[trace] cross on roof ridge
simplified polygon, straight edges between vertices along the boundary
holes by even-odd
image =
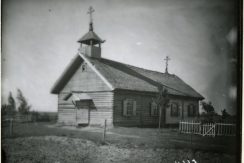
[[[95,11],[92,6],[90,6],[87,13],[88,14],[90,15],[90,22],[91,24],[93,19],[92,18],[92,13],[95,12]]]
[[[168,61],[170,60],[169,56],[165,56],[167,57],[164,59],[166,63],[165,73],[168,73]]]

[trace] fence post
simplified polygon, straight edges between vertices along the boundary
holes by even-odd
[[[160,107],[159,110],[159,128],[158,126],[159,130],[161,127],[161,123],[162,111],[162,107]]]
[[[191,138],[191,149],[192,147],[192,142],[193,130],[193,119],[191,122],[190,134]]]
[[[11,117],[10,122],[10,137],[12,137],[13,133],[13,119]]]
[[[207,123],[205,123],[202,127],[202,136],[204,136]]]
[[[199,123],[199,134],[202,135],[202,125],[203,124]]]
[[[107,121],[105,118],[104,127],[103,138],[103,142],[105,142],[106,134]]]
[[[180,134],[182,130],[182,125],[181,120],[179,126]]]

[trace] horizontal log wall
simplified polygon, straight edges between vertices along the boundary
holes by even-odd
[[[103,126],[104,124],[105,119],[107,120],[107,124],[110,125],[112,125],[113,119],[112,120],[113,112],[112,108],[105,107],[107,108],[101,108],[95,109],[90,111],[90,125],[99,125]]]
[[[90,124],[103,124],[105,119],[107,119],[108,124],[113,122],[112,121],[112,117],[113,97],[113,93],[109,91],[111,90],[94,71],[87,64],[83,63],[81,65],[71,78],[69,81],[62,90],[58,97],[58,121],[67,124],[75,125],[76,123],[76,110],[74,105],[72,102],[72,98],[68,99],[67,101],[63,100],[65,96],[66,96],[73,91],[78,91],[85,92],[93,99],[92,101],[92,105],[90,109]],[[85,64],[85,69],[83,69],[83,68]]]
[[[114,125],[121,126],[157,126],[158,122],[158,116],[151,116],[150,113],[151,108],[150,103],[152,102],[152,98],[155,98],[155,95],[143,94],[139,94],[135,92],[130,92],[120,91],[122,92],[117,92],[115,93],[114,102],[114,111],[113,115],[114,119],[113,121]],[[137,105],[136,108],[136,116],[124,116],[123,113],[123,101],[126,99],[131,99],[135,100]]]
[[[159,124],[159,116],[152,116],[150,110],[151,112],[151,106],[152,98],[156,98],[156,94],[150,93],[137,92],[127,91],[118,91],[115,93],[114,102],[114,111],[113,115],[114,117],[113,121],[114,125],[123,126],[158,126]],[[182,120],[191,120],[197,118],[195,117],[189,117],[188,114],[188,109],[187,108],[189,104],[193,104],[198,108],[196,108],[199,113],[199,109],[198,100],[194,100],[192,99],[173,96],[168,97],[170,98],[169,107],[171,103],[175,102],[179,103],[180,109],[179,107],[180,112],[178,113],[180,113],[178,117],[172,117],[170,113],[171,113],[171,107],[166,108],[165,112],[162,109],[161,126],[165,124],[177,124]],[[135,100],[137,104],[136,115],[137,116],[124,116],[123,113],[123,102],[126,98]]]
[[[87,92],[87,93],[93,100],[92,99],[92,104],[90,108],[90,125],[102,125],[104,124],[104,120],[107,119],[107,124],[112,124],[113,109],[113,92]],[[72,102],[72,98],[69,98],[67,101],[63,100],[65,96],[69,93],[60,93],[58,99],[58,122],[63,123],[69,125],[76,125],[76,110],[74,105]]]
[[[189,121],[190,120],[194,120],[197,116],[197,115],[194,117],[189,117],[188,114],[188,105],[190,104],[194,104],[196,107],[197,113],[199,113],[199,104],[198,100],[184,99],[185,98],[175,97],[170,100],[169,106],[170,107],[166,108],[166,124],[178,124],[180,121],[185,120]],[[179,116],[175,117],[171,116],[171,103],[173,103],[173,102],[178,104],[179,106]]]
[[[195,119],[199,114],[199,101],[197,100],[185,100],[184,103],[183,118],[184,120],[189,121]],[[188,105],[189,105],[192,104],[196,106],[197,113],[196,117],[189,117],[188,114]]]
[[[58,123],[61,123],[67,125],[75,125],[76,123],[76,111],[73,107],[73,109],[68,108],[70,109],[64,108],[59,108],[58,111]]]

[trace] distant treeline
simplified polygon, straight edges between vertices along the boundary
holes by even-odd
[[[31,112],[30,112],[32,119],[32,121],[43,122],[56,122],[57,120],[57,112],[41,112],[33,111]]]
[[[6,112],[3,115],[2,113],[2,118],[3,122],[5,120],[13,119],[14,121],[21,122],[56,122],[57,120],[57,112],[43,112],[31,111],[26,114],[23,114],[19,112],[15,112],[10,114]]]
[[[33,111],[32,106],[30,105],[20,89],[17,89],[17,95],[16,100],[13,96],[11,91],[10,93],[9,91],[8,102],[7,104],[2,104],[1,109],[2,120],[12,119],[16,121],[23,122],[37,121],[42,122],[48,122],[53,121],[53,122],[57,121],[57,112],[43,112]]]
[[[214,107],[213,106],[211,102],[202,101],[201,104],[203,111],[197,119],[203,123],[236,123],[237,118],[236,115],[232,115],[228,113],[226,109],[222,109],[221,112],[221,114],[217,114]]]

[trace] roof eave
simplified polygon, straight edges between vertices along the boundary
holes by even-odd
[[[143,93],[141,92],[148,94],[155,94],[159,92],[157,91],[146,91],[138,90],[126,89],[120,88],[116,88],[112,91],[127,91],[136,92]],[[176,96],[181,97],[194,99],[201,100],[206,99],[202,96],[191,96],[183,95],[169,94],[169,96]]]
[[[114,90],[114,86],[110,83],[102,73],[92,64],[88,58],[90,57],[87,57],[81,53],[80,52],[78,53],[79,55],[90,67],[100,78],[102,81],[103,79],[103,81],[108,87],[111,91]]]
[[[91,40],[96,42],[99,43],[104,43],[104,39],[103,41],[95,32],[91,31],[90,31],[87,33],[78,40],[79,43],[84,43],[92,41]]]
[[[79,66],[82,61],[82,58],[78,55],[76,55],[67,66],[63,72],[60,76],[56,81],[52,88],[51,89],[50,93],[55,94],[59,94],[59,93],[63,88],[65,84],[66,82],[67,84],[67,79],[74,74],[75,71]]]
[[[104,41],[92,39],[84,40],[79,39],[81,40],[79,40],[76,42],[82,43],[88,45],[90,45],[90,41],[94,42],[93,43],[93,45],[99,44],[100,42],[100,44],[105,42]]]

